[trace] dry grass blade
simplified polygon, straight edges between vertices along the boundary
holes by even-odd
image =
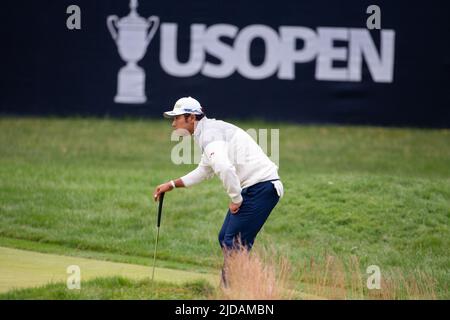
[[[277,263],[272,255],[271,258],[267,253],[254,251],[248,252],[243,246],[239,246],[238,249],[232,250],[228,252],[226,261],[225,270],[227,277],[227,287],[222,287],[219,294],[219,299],[232,299],[240,300],[244,299],[255,300],[273,300],[288,299],[292,298],[293,292],[288,289],[287,282],[290,271],[290,267],[286,259],[281,258]]]

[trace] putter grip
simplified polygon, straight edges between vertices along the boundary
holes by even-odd
[[[158,210],[157,225],[158,229],[160,226],[162,213],[162,209],[164,197],[165,193],[161,193],[160,195],[159,202]]]

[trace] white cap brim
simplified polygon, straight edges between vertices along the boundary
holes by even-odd
[[[179,115],[186,114],[193,114],[200,115],[204,113],[196,111],[194,112],[189,112],[185,110],[181,110],[179,111],[168,111],[163,113],[163,116],[166,118],[172,118]]]
[[[176,116],[184,114],[184,112],[181,112],[181,109],[180,112],[172,111],[168,111],[163,113],[163,116],[166,118],[172,118]]]

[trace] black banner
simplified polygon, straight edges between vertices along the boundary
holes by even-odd
[[[358,0],[336,1],[207,1],[61,0],[57,1],[43,0],[21,2],[11,1],[2,3],[1,24],[3,45],[1,51],[2,73],[0,83],[0,113],[5,114],[145,116],[159,117],[182,96],[191,96],[199,100],[209,116],[219,118],[259,118],[307,123],[331,123],[439,127],[450,127],[450,53],[448,5],[444,0],[417,4],[410,1],[373,1]]]

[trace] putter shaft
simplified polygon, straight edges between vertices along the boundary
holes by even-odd
[[[157,226],[157,231],[155,245],[154,251],[153,264],[152,280],[153,282],[155,270],[156,256],[158,242],[159,236],[159,232],[160,228],[158,227]]]
[[[157,248],[158,244],[160,227],[162,212],[162,207],[165,193],[161,193],[160,195],[159,202],[158,210],[157,223],[157,231],[155,245],[154,252],[153,265],[152,278],[152,282],[153,282],[155,270],[156,258]]]

